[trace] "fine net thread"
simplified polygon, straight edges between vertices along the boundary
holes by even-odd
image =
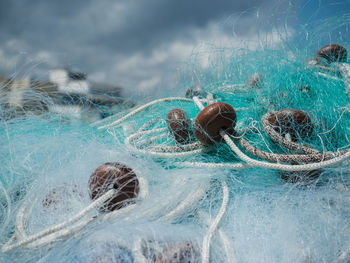
[[[220,50],[212,50],[212,71],[198,71],[202,86],[207,94],[192,98],[174,97],[156,100],[128,110],[79,129],[72,128],[62,123],[57,126],[36,116],[24,117],[3,122],[2,142],[4,166],[0,168],[5,176],[1,177],[1,242],[6,243],[13,234],[17,214],[25,214],[27,223],[18,226],[18,239],[10,239],[14,244],[63,222],[94,202],[89,196],[87,188],[88,176],[97,166],[109,161],[120,161],[134,169],[139,179],[145,178],[149,189],[148,194],[123,208],[126,213],[104,213],[97,208],[90,214],[75,223],[34,240],[24,249],[15,249],[0,256],[5,262],[29,252],[25,259],[46,262],[75,260],[85,262],[98,258],[117,262],[122,259],[129,263],[138,255],[144,262],[175,254],[190,258],[191,262],[208,261],[229,262],[228,255],[231,251],[235,256],[233,262],[253,262],[260,259],[270,262],[276,261],[315,262],[345,260],[349,257],[348,240],[349,227],[347,220],[349,211],[348,194],[349,120],[347,90],[347,65],[304,66],[298,53],[293,57],[266,49],[258,53],[262,63],[257,62],[256,55],[244,50],[222,60],[224,65],[218,66]],[[192,133],[186,144],[179,144],[167,124],[167,113],[174,108],[183,108],[193,124],[202,107],[201,102],[207,106],[217,102],[231,103],[237,114],[235,133],[228,135],[220,132],[224,140],[208,146],[199,142]],[[293,132],[267,122],[268,117],[284,109],[301,109],[309,114],[313,128],[313,134],[303,137],[303,129]],[[66,189],[77,184],[77,190],[53,194],[57,202],[48,208],[43,206],[46,195],[61,186]],[[219,224],[210,228],[222,211],[223,197],[222,182],[226,182],[231,197]],[[246,81],[246,74],[260,71],[264,71],[264,79],[256,82]],[[320,170],[319,175],[302,184],[304,169]],[[23,200],[30,199],[35,192],[38,199],[32,199],[31,209],[21,210]],[[288,184],[279,170],[286,170]],[[57,146],[67,141],[64,149]],[[57,115],[57,119],[63,122],[67,120]],[[192,82],[188,79],[183,82],[188,86]],[[226,116],[225,110],[217,115]],[[69,200],[67,208],[63,200]],[[279,59],[278,66],[272,62]],[[238,72],[236,80],[231,77]]]

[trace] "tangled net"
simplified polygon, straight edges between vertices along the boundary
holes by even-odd
[[[23,262],[251,262],[346,262],[350,260],[349,219],[350,211],[349,176],[350,144],[349,139],[349,114],[350,66],[347,62],[347,50],[340,45],[330,44],[316,52],[315,57],[306,62],[298,58],[273,53],[271,60],[280,57],[280,63],[254,70],[244,83],[235,83],[227,78],[215,79],[215,73],[208,74],[204,88],[195,85],[186,91],[186,97],[174,97],[158,99],[114,115],[92,124],[72,127],[63,123],[37,117],[3,122],[4,149],[1,153],[4,164],[1,168],[1,239],[3,243],[0,261],[10,261],[23,258]],[[244,71],[234,63],[236,57],[224,65],[234,70]]]

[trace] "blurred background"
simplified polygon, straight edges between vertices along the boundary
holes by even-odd
[[[187,88],[183,80],[183,72],[189,68],[193,71],[189,74],[196,75],[194,68],[204,69],[209,66],[212,46],[233,49],[259,50],[268,47],[279,48],[290,39],[296,40],[294,48],[304,49],[309,44],[312,52],[342,35],[349,35],[348,27],[337,25],[338,29],[329,34],[324,28],[333,24],[322,25],[324,37],[318,36],[316,41],[310,41],[310,27],[314,28],[325,19],[332,17],[346,16],[350,10],[350,0],[278,0],[249,0],[221,1],[199,0],[189,1],[181,0],[175,1],[153,0],[146,1],[80,0],[75,1],[65,0],[56,1],[36,0],[0,0],[0,83],[2,98],[6,93],[6,99],[2,99],[3,108],[16,108],[16,112],[6,115],[17,115],[19,111],[30,112],[47,110],[48,104],[43,101],[43,95],[56,105],[50,105],[50,112],[68,113],[81,118],[84,111],[87,118],[101,118],[151,98],[174,95],[184,95]],[[82,110],[80,105],[85,105],[87,110]]]

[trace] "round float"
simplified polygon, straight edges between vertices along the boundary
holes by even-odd
[[[116,162],[109,163],[109,162],[98,167],[91,175],[88,184],[90,191],[90,196],[93,201],[98,198],[107,192],[111,189],[115,189],[117,190],[114,196],[110,199],[106,201],[101,209],[103,211],[112,211],[123,207],[130,203],[138,196],[139,190],[139,181],[136,175],[132,169],[123,164]]]
[[[305,111],[290,109],[284,109],[273,114],[272,113],[268,119],[270,124],[274,129],[277,132],[284,136],[288,134],[291,136],[292,141],[296,141],[300,138],[304,139],[312,135],[313,130],[313,126],[310,118]]]
[[[347,51],[343,46],[336,44],[330,44],[323,47],[317,51],[317,55],[322,58],[326,59],[329,62],[327,63],[338,62],[346,62],[347,60]]]
[[[177,109],[173,109],[168,113],[167,118],[167,124],[169,129],[171,133],[174,137],[177,143],[182,144],[186,144],[190,142],[192,133],[191,126],[191,122],[184,111],[180,109],[176,108]]]
[[[198,115],[195,122],[194,129],[194,133],[197,139],[204,144],[212,144],[216,142],[220,142],[222,139],[220,135],[220,130],[224,130],[226,133],[231,134],[234,132],[234,128],[236,123],[236,115],[235,111],[231,105],[222,102],[218,102],[210,105],[203,109]]]

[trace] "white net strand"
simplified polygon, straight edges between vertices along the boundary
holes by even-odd
[[[178,206],[171,211],[165,215],[159,218],[159,220],[171,221],[175,221],[180,218],[184,214],[195,206],[200,199],[204,196],[206,192],[209,187],[209,181],[202,181],[199,185],[198,183],[198,188],[195,189],[191,192],[189,194]]]
[[[207,105],[208,105],[212,104],[216,102],[213,95],[214,94],[208,93],[206,99],[207,97]]]

